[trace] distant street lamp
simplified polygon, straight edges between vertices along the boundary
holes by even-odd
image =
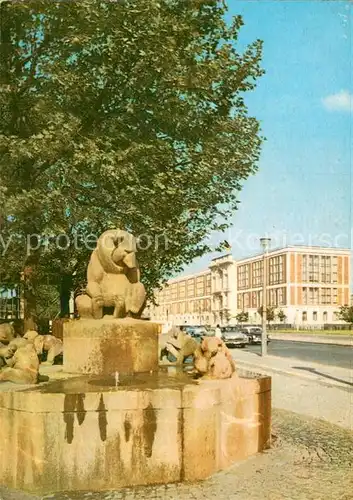
[[[268,282],[267,273],[267,259],[268,251],[270,246],[271,240],[270,238],[261,238],[260,243],[263,250],[263,282],[262,305],[262,332],[261,355],[266,357],[267,353],[267,280]]]

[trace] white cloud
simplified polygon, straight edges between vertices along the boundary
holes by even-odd
[[[349,91],[345,90],[341,90],[341,91],[335,94],[330,95],[322,99],[323,104],[326,109],[330,111],[344,111],[348,112],[352,111],[352,104],[353,96]]]

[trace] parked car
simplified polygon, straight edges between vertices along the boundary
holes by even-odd
[[[205,336],[210,337],[215,336],[215,329],[216,331],[215,327],[207,327],[205,332],[204,335]]]
[[[247,335],[249,342],[249,344],[261,344],[262,340],[262,328],[257,326],[250,326],[248,327],[244,327],[242,328],[242,332]],[[267,335],[267,344],[270,340],[268,334]]]
[[[201,326],[184,326],[185,330],[189,335],[197,340],[206,335],[207,335],[207,331],[205,327]]]
[[[244,348],[249,343],[248,336],[239,329],[235,327],[226,326],[221,328],[222,335],[222,339],[227,347],[239,347]]]

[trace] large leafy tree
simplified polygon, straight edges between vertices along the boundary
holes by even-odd
[[[216,0],[127,0],[114,2],[95,0],[75,2],[26,1],[1,3],[2,29],[0,155],[0,212],[3,221],[2,236],[5,243],[12,241],[0,264],[7,279],[12,279],[25,269],[27,289],[33,300],[37,283],[50,280],[61,290],[64,313],[68,290],[81,281],[91,248],[85,243],[87,235],[99,233],[109,227],[124,227],[141,237],[140,261],[145,283],[150,291],[163,280],[210,249],[204,239],[213,230],[226,230],[230,213],[237,208],[238,194],[244,180],[255,171],[261,145],[258,120],[248,115],[243,93],[255,89],[256,80],[264,71],[260,68],[262,44],[258,39],[241,52],[237,48],[237,37],[244,20],[238,15],[229,25],[225,20],[226,5]],[[42,240],[28,238],[32,234],[43,235]]]

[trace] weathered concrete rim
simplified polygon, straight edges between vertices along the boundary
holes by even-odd
[[[9,403],[9,407],[0,409],[0,420],[4,446],[0,451],[0,478],[3,483],[20,491],[49,495],[55,492],[74,491],[81,492],[88,486],[87,491],[108,491],[120,488],[157,484],[200,481],[229,466],[270,446],[271,398],[271,378],[260,376],[261,380],[237,377],[221,380],[205,380],[200,384],[174,390],[166,390],[166,397],[150,397],[145,394],[137,399],[136,413],[125,405],[115,405],[106,396],[103,401],[100,390],[85,394],[74,394],[63,405],[63,393],[33,393],[29,392],[0,394],[3,403]],[[21,444],[11,453],[12,445],[15,441]],[[112,393],[112,400],[116,399],[118,393]],[[33,428],[33,432],[26,434],[28,428]]]
[[[23,412],[41,414],[72,413],[72,409],[65,409],[65,404],[74,405],[81,403],[84,413],[96,413],[101,410],[96,406],[102,397],[104,400],[104,411],[139,410],[146,410],[151,404],[157,410],[164,410],[168,408],[179,409],[194,408],[199,395],[213,400],[211,406],[218,406],[222,398],[222,391],[233,387],[240,401],[251,394],[256,395],[271,391],[271,380],[269,376],[261,376],[256,378],[240,377],[233,377],[222,380],[203,380],[197,381],[184,379],[170,381],[171,385],[156,387],[149,385],[122,386],[117,388],[109,386],[93,386],[92,390],[87,391],[88,384],[93,378],[85,376],[68,378],[62,386],[60,381],[47,382],[44,387],[33,386],[17,392],[8,391],[0,393],[0,409]]]

